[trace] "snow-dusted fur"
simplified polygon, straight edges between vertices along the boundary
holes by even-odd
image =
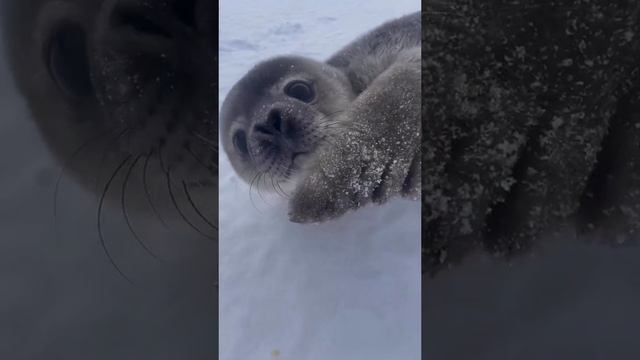
[[[510,255],[530,249],[536,237],[573,217],[579,229],[586,232],[605,230],[613,233],[606,237],[614,243],[621,243],[638,236],[640,228],[640,167],[638,144],[640,140],[640,94],[638,90],[640,57],[640,6],[637,2],[585,1],[500,1],[435,0],[427,2],[423,14],[423,117],[425,125],[423,143],[423,233],[426,270],[433,271],[459,260],[474,249],[483,248],[499,254]]]
[[[259,63],[234,86],[225,100],[221,112],[222,143],[235,170],[252,186],[283,192],[283,183],[296,182],[290,202],[290,219],[297,222],[317,222],[337,218],[349,210],[356,209],[372,202],[381,204],[398,195],[418,200],[420,187],[420,55],[420,15],[415,13],[381,25],[355,40],[323,63],[299,56],[281,56]],[[286,95],[287,85],[301,79],[308,82],[316,95],[314,101],[306,102]],[[278,134],[265,141],[265,126],[274,115],[279,126],[273,132]]]

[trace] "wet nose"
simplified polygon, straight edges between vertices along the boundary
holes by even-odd
[[[268,114],[263,120],[255,123],[254,128],[255,133],[272,137],[278,137],[282,136],[287,133],[287,126],[286,121],[282,115],[281,111],[277,109],[272,109]]]

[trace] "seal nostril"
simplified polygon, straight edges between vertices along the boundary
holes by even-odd
[[[268,115],[266,121],[259,123],[255,124],[254,129],[255,132],[267,135],[276,135],[282,132],[283,120],[281,114],[278,110],[272,110]]]
[[[272,110],[269,114],[268,118],[268,122],[269,126],[275,130],[277,132],[281,132],[282,130],[282,117],[280,111],[276,110]]]

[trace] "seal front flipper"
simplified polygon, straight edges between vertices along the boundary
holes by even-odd
[[[380,204],[395,196],[401,195],[414,196],[420,189],[419,173],[421,128],[420,115],[420,48],[416,47],[400,54],[396,62],[374,80],[368,88],[354,100],[349,109],[342,116],[343,129],[327,141],[329,146],[321,148],[309,173],[296,188],[290,203],[290,220],[303,223],[324,221],[339,217],[350,210],[354,210],[372,202]]]

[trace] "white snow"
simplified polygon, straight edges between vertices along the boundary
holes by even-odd
[[[220,359],[303,359],[308,360],[397,359],[420,359],[420,203],[397,199],[381,207],[367,207],[337,220],[319,225],[301,225],[288,222],[286,198],[250,193],[249,188],[233,171],[224,152],[220,148],[220,264],[220,324]],[[274,55],[297,54],[323,60],[360,35],[383,22],[419,10],[421,5],[417,0],[377,1],[252,1],[222,0],[220,6],[220,103],[236,81],[258,62]]]

